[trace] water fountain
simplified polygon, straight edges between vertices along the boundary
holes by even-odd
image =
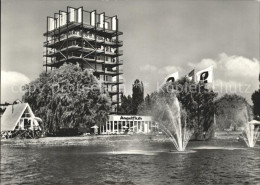
[[[248,123],[244,124],[244,130],[242,134],[242,136],[245,142],[248,147],[253,148],[255,145],[259,136],[259,131],[258,133],[259,127],[256,127],[255,129],[255,125],[260,123],[260,122],[259,122],[255,120],[254,120]]]
[[[167,135],[178,151],[185,151],[185,149],[193,133],[193,130],[189,129],[186,124],[186,120],[184,120],[184,124],[182,127],[181,118],[181,110],[179,102],[176,96],[174,99],[174,102],[171,104],[166,103],[166,110],[168,114],[169,118],[169,122],[168,126],[161,124],[163,132]]]

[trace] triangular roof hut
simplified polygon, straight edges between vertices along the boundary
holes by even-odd
[[[36,126],[38,130],[39,128],[40,130],[39,124],[37,120],[41,120],[39,118],[35,117],[28,103],[17,103],[19,104],[15,104],[7,106],[7,107],[1,118],[1,130],[2,132],[9,131],[13,131],[17,129],[20,130],[22,130],[29,129],[34,130]]]

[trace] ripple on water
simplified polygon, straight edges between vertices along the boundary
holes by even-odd
[[[191,149],[198,150],[246,150],[246,148],[232,147],[226,147],[212,146],[200,146],[198,147],[194,147]]]
[[[260,175],[260,151],[258,148],[252,149],[244,148],[246,146],[237,144],[236,148],[224,143],[217,142],[218,146],[200,146],[202,142],[192,142],[190,146],[183,155],[177,151],[171,152],[168,150],[172,149],[172,145],[163,145],[160,143],[153,144],[146,142],[135,143],[131,147],[122,142],[112,148],[108,147],[107,144],[95,146],[66,146],[36,147],[16,148],[9,146],[1,147],[1,184],[72,184],[146,184],[243,184],[247,183],[252,184],[259,184],[260,180],[259,173]],[[189,155],[189,151],[196,151]],[[228,149],[234,150],[233,152]]]
[[[137,150],[126,150],[124,151],[115,151],[107,152],[107,154],[122,155],[155,155],[158,153],[153,151]]]
[[[175,150],[171,150],[170,152],[169,150],[169,153],[178,154],[185,154],[194,153],[197,151],[191,150],[179,151]]]

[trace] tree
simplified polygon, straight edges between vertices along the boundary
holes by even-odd
[[[122,95],[121,98],[121,103],[122,101],[120,108],[120,112],[123,114],[129,115],[133,114],[132,111],[133,110],[132,105],[132,98],[129,94],[128,96]]]
[[[138,107],[141,105],[144,100],[144,90],[143,83],[137,79],[134,83],[133,85],[132,92],[132,96],[130,95],[127,96],[123,95],[121,97],[121,105],[119,109],[121,114],[124,114],[131,115],[129,114],[136,115],[138,111]]]
[[[258,90],[253,93],[251,97],[251,98],[253,102],[253,111],[255,118],[256,119],[260,120],[260,89],[258,89]],[[259,75],[259,81],[260,83],[260,73]],[[259,88],[260,88],[260,84],[259,83]]]
[[[152,111],[154,105],[155,105],[157,98],[157,92],[153,92],[155,93],[151,93],[151,95],[147,94],[147,96],[145,98],[143,103],[139,105],[138,110],[138,114],[142,115],[146,115],[148,116],[154,114],[152,113],[153,109]]]
[[[256,119],[260,120],[260,89],[258,90],[253,93],[251,98],[253,103],[253,112]]]
[[[151,101],[151,105],[148,105],[145,101],[139,108],[139,114],[145,114],[156,117],[163,114],[160,110],[163,110],[163,105],[160,109],[157,103],[160,98],[164,97],[164,99],[168,99],[169,103],[173,101],[172,97],[174,93],[175,93],[182,106],[182,108],[185,113],[187,122],[187,126],[194,129],[195,134],[195,138],[198,139],[202,136],[203,131],[211,132],[214,118],[214,110],[215,112],[214,100],[218,94],[206,87],[206,85],[201,83],[197,84],[191,81],[188,78],[184,77],[175,82],[169,82],[164,85],[159,92],[152,93],[150,97]],[[157,111],[158,115],[154,115]],[[155,111],[150,111],[154,109]]]
[[[237,127],[241,127],[244,123],[248,122],[251,116],[251,110],[250,106],[246,100],[245,98],[235,94],[226,94],[216,100],[215,104],[216,106],[216,123],[217,129],[222,130],[232,128],[236,131]]]
[[[93,74],[87,69],[83,70],[78,66],[70,64],[67,64],[48,73],[41,73],[39,78],[29,84],[25,88],[25,93],[23,98],[25,102],[28,102],[38,117],[42,118],[44,124],[43,126],[46,132],[55,135],[58,130],[62,128],[89,128],[95,124],[100,125],[108,117],[111,105],[110,99],[103,89],[102,86]]]
[[[144,100],[144,89],[143,84],[140,80],[136,79],[133,85],[132,92],[132,105],[133,111],[131,112],[135,115],[136,115],[138,111],[138,107]]]

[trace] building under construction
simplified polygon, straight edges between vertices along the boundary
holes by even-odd
[[[90,11],[83,10],[83,7],[78,8],[68,7],[66,11],[59,11],[58,13],[54,13],[54,17],[48,16],[47,19],[47,29],[44,35],[46,38],[44,45],[45,49],[44,54],[44,66],[46,67],[46,71],[49,69],[57,68],[66,63],[78,64],[83,68],[88,68],[93,70],[93,74],[104,83],[104,85],[111,97],[112,103],[112,108],[111,113],[118,113],[118,109],[120,104],[122,90],[121,85],[124,81],[121,77],[122,73],[121,65],[123,64],[122,60],[120,59],[123,53],[119,49],[123,44],[123,42],[119,40],[119,36],[123,34],[123,33],[119,31],[119,22],[117,16],[108,16],[104,13],[97,13],[96,10]]]

